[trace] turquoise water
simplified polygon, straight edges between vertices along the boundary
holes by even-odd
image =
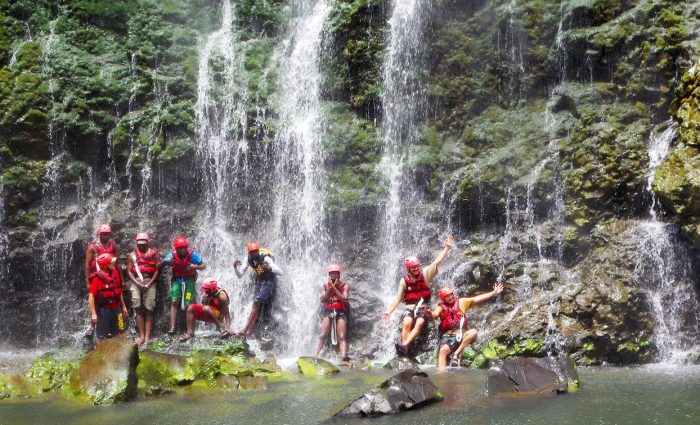
[[[439,374],[427,371],[445,396],[444,401],[411,412],[368,420],[343,420],[335,423],[411,424],[700,424],[700,367],[668,367],[653,366],[636,368],[579,368],[582,385],[577,393],[544,398],[496,398],[484,396],[486,372],[473,370],[462,370]],[[270,384],[268,390],[244,392],[234,391],[207,393],[183,390],[176,394],[159,398],[141,398],[129,404],[97,407],[80,405],[52,397],[39,400],[17,401],[0,401],[0,424],[168,424],[307,424],[318,423],[328,418],[350,400],[384,380],[389,374],[383,371],[361,372],[348,371],[337,377],[324,379],[303,379],[297,382]]]

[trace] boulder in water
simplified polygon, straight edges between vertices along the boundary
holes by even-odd
[[[195,378],[191,360],[186,357],[174,354],[162,353],[147,350],[139,353],[139,363],[137,369],[138,378],[144,382],[149,387],[165,389],[174,386],[183,385],[192,382]]]
[[[23,375],[18,374],[8,375],[0,375],[0,400],[7,398],[29,398],[41,394],[42,389],[32,380]]]
[[[426,373],[413,369],[408,369],[386,380],[378,387],[373,389],[354,400],[334,415],[333,418],[354,416],[361,417],[374,416],[399,413],[403,411],[419,407],[434,401],[441,401],[442,397],[434,383],[429,379]]]
[[[566,356],[537,358],[519,357],[504,360],[497,365],[498,371],[489,375],[487,381],[487,391],[489,395],[500,395],[547,394],[567,392],[574,392],[578,389],[579,378],[572,359]]]
[[[72,395],[89,400],[95,404],[111,404],[130,400],[135,397],[138,383],[136,370],[139,360],[138,350],[136,344],[127,338],[119,337],[105,340],[85,357],[76,370],[72,372],[69,384],[69,389]]]
[[[419,369],[418,363],[413,359],[406,357],[401,357],[397,356],[392,359],[382,367],[386,369],[390,369],[398,371],[410,369]]]
[[[268,377],[266,376],[241,376],[239,379],[240,388],[244,390],[263,390],[267,389]]]
[[[45,392],[63,387],[69,381],[72,371],[76,368],[76,364],[66,361],[61,361],[56,359],[50,354],[45,354],[35,360],[25,374],[25,376],[33,381]]]
[[[305,376],[327,376],[339,373],[341,371],[336,366],[325,360],[314,357],[300,357],[297,362],[298,370]]]

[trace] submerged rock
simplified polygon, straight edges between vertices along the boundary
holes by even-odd
[[[8,398],[30,398],[39,395],[42,391],[41,387],[39,386],[32,380],[23,375],[17,374],[11,375],[0,375],[0,400]]]
[[[146,385],[158,388],[167,388],[192,382],[196,378],[193,369],[191,359],[180,355],[154,352],[154,351],[147,350],[139,354],[139,364],[137,368],[137,373],[139,380],[143,380]]]
[[[373,389],[354,400],[334,415],[333,418],[356,416],[362,417],[389,414],[395,414],[407,410],[422,406],[430,402],[442,400],[442,396],[435,385],[428,377],[426,373],[413,369],[408,369],[386,380],[378,387]]]
[[[420,369],[418,363],[413,359],[406,357],[394,357],[394,358],[385,364],[384,364],[383,368],[388,369],[399,371],[409,369]]]
[[[340,372],[338,368],[329,362],[320,358],[310,357],[300,357],[297,362],[298,370],[305,376],[326,376],[336,374]]]
[[[487,382],[487,391],[489,395],[538,394],[547,394],[569,392],[575,392],[579,385],[579,377],[572,359],[567,356],[538,358],[520,357],[504,360],[498,366],[498,371],[489,375]]]
[[[138,379],[136,371],[139,360],[137,345],[129,339],[118,337],[105,340],[94,350],[87,355],[70,377],[69,388],[72,395],[89,400],[95,404],[110,404],[132,400],[136,395]]]

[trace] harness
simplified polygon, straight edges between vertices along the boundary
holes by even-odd
[[[329,302],[324,304],[323,303],[323,308],[328,309],[337,309],[342,310],[346,308],[346,303],[342,302],[338,296],[334,292],[329,298]],[[345,287],[345,282],[340,282],[340,284],[336,286],[337,290],[342,293]],[[330,286],[327,282],[324,285],[324,291],[328,290]]]
[[[456,330],[460,329],[460,322],[464,314],[459,307],[459,301],[455,300],[451,307],[443,303],[438,304],[442,309],[440,316],[440,331],[443,333],[450,331]],[[464,326],[466,326],[466,318],[465,316]]]
[[[252,269],[255,274],[258,281],[268,281],[276,279],[274,273],[270,270],[263,270],[263,264],[266,257],[274,258],[271,253],[267,250],[261,248],[259,254],[258,260],[253,259],[249,253],[247,260],[248,266]]]
[[[101,271],[98,271],[91,274],[91,278],[97,277],[100,281],[100,283],[97,290],[96,301],[98,305],[112,307],[117,305],[117,300],[122,291],[121,284],[118,272],[115,269],[110,276]]]
[[[412,278],[407,274],[404,278],[406,285],[406,289],[404,292],[404,304],[414,304],[422,298],[425,302],[429,302],[432,294],[431,291],[426,283],[421,271],[416,278]]]
[[[100,270],[99,266],[95,260],[100,254],[108,253],[115,257],[117,256],[117,246],[114,240],[110,239],[108,246],[104,247],[99,240],[95,240],[89,243],[89,245],[92,245],[96,251],[94,258],[90,264],[90,268],[93,273]]]
[[[143,275],[153,276],[157,270],[156,257],[158,254],[158,250],[151,248],[146,254],[142,254],[142,253],[139,249],[135,249],[131,254],[132,258],[132,272],[136,273],[136,264]]]
[[[191,278],[197,276],[197,270],[192,268],[187,268],[187,266],[191,264],[191,257],[194,251],[193,249],[188,249],[186,255],[184,259],[180,259],[178,255],[176,250],[172,251],[173,265],[172,263],[173,278]]]

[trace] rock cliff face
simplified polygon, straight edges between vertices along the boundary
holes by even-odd
[[[415,233],[426,237],[419,254],[427,263],[447,227],[461,241],[446,263],[436,284],[454,286],[464,295],[488,291],[498,277],[509,284],[501,300],[472,311],[469,320],[481,330],[475,357],[494,339],[509,348],[537,340],[545,351],[570,353],[583,362],[633,363],[655,361],[697,340],[700,219],[699,64],[700,6],[665,0],[442,0],[422,3],[424,65],[410,74],[424,83],[425,110],[403,155],[407,178],[420,191],[420,205],[404,199],[404,207],[421,210]],[[204,176],[216,165],[198,153],[198,125],[208,117],[198,114],[200,58],[206,36],[220,26],[223,2],[211,0],[70,1],[0,1],[0,188],[0,279],[7,294],[0,302],[0,332],[15,344],[26,345],[69,339],[83,326],[82,260],[85,245],[99,221],[111,221],[121,253],[131,250],[133,234],[144,228],[153,233],[155,245],[166,249],[175,234],[198,235],[204,210],[221,207],[230,217],[225,230],[254,235],[270,227],[280,160],[276,135],[281,127],[281,63],[295,10],[307,13],[318,1],[246,0],[232,2],[233,59],[214,55],[207,65],[214,89],[208,95],[211,103],[228,107],[227,98],[238,99],[236,125],[221,132],[233,151],[246,142],[238,157],[241,188],[218,207],[205,203],[201,192],[212,182]],[[319,63],[323,139],[319,204],[333,251],[348,272],[353,307],[350,337],[354,352],[377,351],[374,320],[385,302],[373,282],[385,268],[400,270],[400,265],[383,264],[378,239],[389,186],[382,171],[384,82],[383,73],[393,2],[387,0],[328,0]],[[678,127],[667,139],[669,153],[656,164],[650,154],[650,139],[659,139],[670,118]],[[234,63],[236,81],[229,98],[223,90]],[[268,340],[269,349],[281,349],[276,338]]]

